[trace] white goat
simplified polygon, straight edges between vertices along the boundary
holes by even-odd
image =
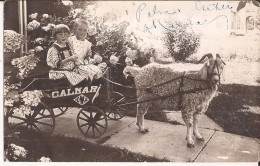
[[[144,128],[144,116],[151,105],[156,108],[163,109],[173,110],[181,109],[183,119],[187,127],[187,147],[194,148],[194,142],[192,138],[192,123],[193,125],[193,133],[199,141],[204,141],[204,139],[198,130],[198,123],[199,115],[207,110],[209,103],[215,95],[217,88],[217,84],[220,80],[220,76],[222,72],[225,63],[223,62],[218,54],[213,58],[212,54],[206,54],[200,59],[199,63],[208,56],[208,60],[203,66],[194,64],[166,64],[151,63],[141,68],[128,66],[124,69],[123,73],[126,75],[131,74],[135,79],[135,83],[137,90],[137,101],[142,103],[137,104],[137,123],[139,130],[145,134],[149,130]],[[167,98],[151,101],[152,100],[163,96],[172,96]],[[180,87],[183,91],[184,93],[180,93]],[[184,92],[190,91],[192,93],[186,93]],[[192,72],[192,68],[196,67]],[[147,102],[141,102],[143,101],[149,101]]]

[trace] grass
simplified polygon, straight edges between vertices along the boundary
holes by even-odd
[[[38,160],[43,156],[48,157],[54,162],[145,162],[165,162],[169,160],[165,159],[159,159],[152,157],[147,156],[137,153],[132,153],[126,149],[122,149],[101,145],[99,145],[74,138],[70,138],[61,136],[50,136],[45,134],[41,135],[37,133],[25,131],[20,129],[15,133],[19,132],[19,134],[5,134],[6,136],[4,140],[5,144],[5,149],[7,148],[7,144],[13,143],[17,145],[25,148],[28,152],[27,157],[21,161],[34,162]],[[15,131],[10,131],[13,133]]]

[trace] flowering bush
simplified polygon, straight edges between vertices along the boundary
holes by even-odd
[[[23,45],[25,41],[25,37],[22,35],[12,30],[4,30],[4,43],[3,41],[4,47],[4,52],[14,52],[22,46],[22,43]]]
[[[36,56],[32,53],[28,54],[30,55],[21,56],[23,57],[13,59],[11,63],[14,66],[18,69],[18,77],[21,79],[23,79],[28,76],[29,72],[35,68],[37,64],[37,63],[39,60],[39,58],[35,57]]]
[[[23,148],[23,147],[16,145],[12,143],[13,144],[9,144],[6,149],[5,151],[5,155],[6,157],[9,161],[13,161],[17,160],[22,161],[25,159],[28,152],[28,151]]]
[[[37,161],[42,162],[52,162],[50,158],[44,156],[42,157]]]
[[[19,107],[12,107],[14,108],[14,112],[16,112],[21,115],[19,116],[25,117],[23,116],[27,115],[31,114],[33,110],[31,109],[32,105],[34,107],[38,106],[39,102],[40,103],[42,96],[43,98],[43,93],[41,91],[35,90],[33,91],[26,91],[22,93],[19,97],[20,97],[20,101],[24,104],[19,105]]]
[[[175,30],[175,32],[170,31],[166,31],[164,37],[164,42],[169,51],[170,55],[177,61],[184,61],[190,56],[194,53],[196,53],[198,48],[200,44],[200,38],[199,34],[194,31],[191,26],[190,26],[186,24],[180,24],[180,26],[177,26]]]
[[[37,29],[40,27],[40,23],[38,21],[34,20],[27,25],[27,30],[30,31]]]
[[[18,90],[18,88],[22,85],[20,83],[10,84],[9,82],[10,76],[6,77],[4,77],[4,97],[8,97],[7,96],[9,92],[10,91],[15,89]]]

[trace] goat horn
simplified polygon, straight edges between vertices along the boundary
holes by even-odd
[[[214,56],[210,53],[205,55],[198,61],[197,65],[198,64],[207,57],[208,57],[208,59],[212,58]]]

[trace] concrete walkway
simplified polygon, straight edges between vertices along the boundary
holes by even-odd
[[[187,148],[185,139],[186,133],[186,127],[183,125],[173,125],[168,123],[146,120],[146,126],[149,128],[150,132],[146,134],[140,133],[135,123],[135,118],[131,117],[124,117],[123,119],[115,121],[110,119],[108,122],[108,128],[105,134],[100,139],[86,139],[79,131],[76,124],[76,117],[79,110],[72,109],[56,119],[56,123],[54,135],[62,135],[68,137],[73,137],[95,143],[101,143],[105,145],[116,147],[123,149],[125,148],[132,152],[139,153],[150,156],[156,157],[161,159],[165,158],[173,162],[186,162],[190,161],[195,162],[258,162],[260,154],[260,144],[255,139],[238,135],[231,134],[223,132],[223,129],[206,116],[203,116],[199,125],[201,129],[200,130],[205,139],[204,142],[195,141],[195,148],[193,149]],[[180,112],[171,112],[167,114],[169,118],[178,122],[182,123]]]

